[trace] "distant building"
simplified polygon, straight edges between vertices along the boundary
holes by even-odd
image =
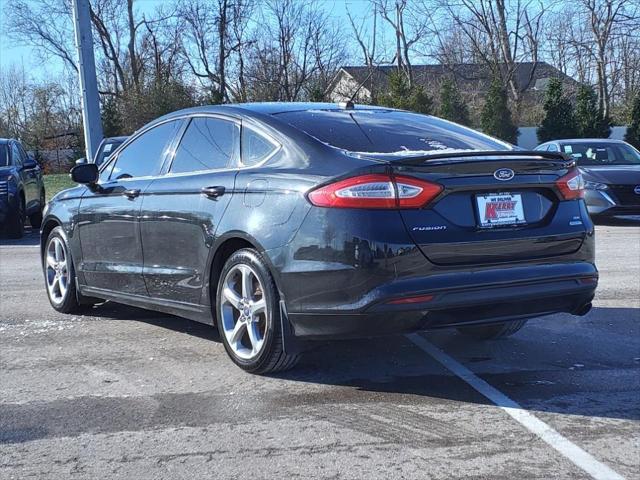
[[[440,85],[444,79],[449,78],[455,81],[458,88],[469,103],[471,108],[480,108],[492,78],[489,68],[483,64],[456,64],[450,65],[433,64],[429,65],[413,65],[412,70],[415,83],[424,87],[425,91],[437,101]],[[342,67],[328,88],[328,98],[335,103],[347,100],[357,91],[355,102],[370,103],[376,94],[384,93],[388,90],[389,75],[398,68],[394,65],[385,65],[371,68],[364,66],[346,66]],[[522,62],[517,64],[515,73],[518,85],[523,96],[523,105],[531,104],[539,107],[550,77],[562,79],[568,92],[574,91],[579,83],[546,62]]]

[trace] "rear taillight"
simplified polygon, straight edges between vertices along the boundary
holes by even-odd
[[[308,195],[309,201],[315,206],[339,208],[361,208],[382,209],[405,208],[419,208],[425,206],[441,192],[443,187],[438,184],[428,182],[411,177],[399,176],[393,177],[382,174],[369,174],[346,179],[312,190]]]
[[[584,183],[583,178],[578,169],[574,169],[556,181],[556,185],[560,191],[565,200],[570,200],[582,198],[584,197]]]

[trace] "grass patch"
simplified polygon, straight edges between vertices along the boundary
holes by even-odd
[[[45,187],[46,199],[48,201],[56,194],[62,190],[76,186],[77,184],[72,181],[69,174],[50,174],[44,176],[44,183]]]

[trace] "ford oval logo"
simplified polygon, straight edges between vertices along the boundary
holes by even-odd
[[[503,168],[496,170],[494,173],[494,178],[501,181],[507,181],[513,179],[515,175],[514,171],[508,168]]]
[[[634,191],[635,194],[640,195],[640,185],[636,185],[638,186],[635,186]]]

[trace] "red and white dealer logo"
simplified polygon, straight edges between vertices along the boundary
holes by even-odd
[[[509,216],[513,215],[517,202],[512,200],[497,200],[499,201],[490,202],[486,203],[485,208],[485,220],[491,220],[498,219],[505,216]]]

